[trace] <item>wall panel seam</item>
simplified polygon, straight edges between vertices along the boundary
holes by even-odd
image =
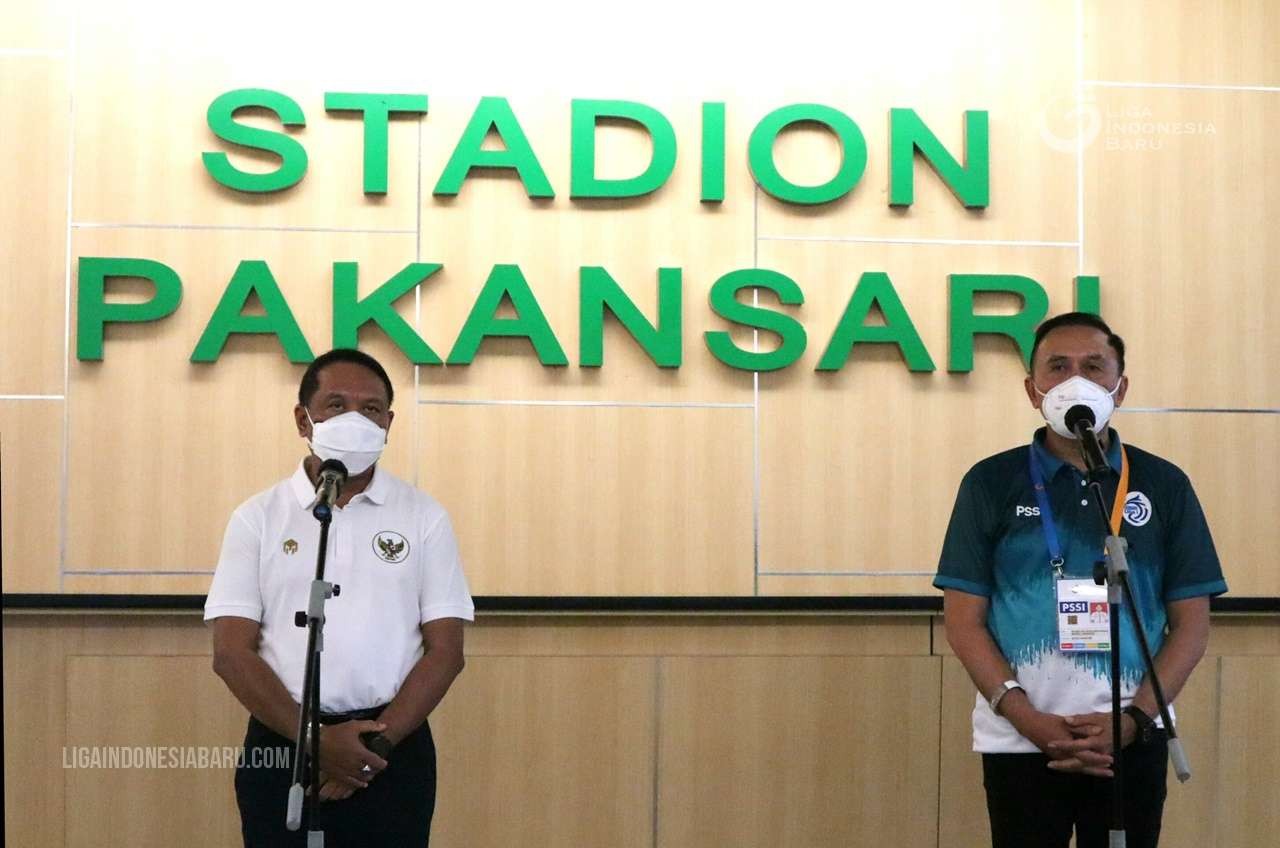
[[[1087,86],[1105,88],[1142,88],[1195,90],[1237,92],[1280,92],[1280,86],[1223,84],[1173,83],[1097,80],[1086,80],[1082,83]]]

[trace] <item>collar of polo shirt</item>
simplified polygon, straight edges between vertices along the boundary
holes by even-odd
[[[1059,458],[1050,452],[1044,445],[1048,428],[1042,427],[1035,431],[1032,443],[1046,481],[1052,480],[1063,467],[1069,465],[1066,461]],[[1121,468],[1121,441],[1119,433],[1112,427],[1109,432],[1111,436],[1106,453],[1106,459],[1109,466],[1119,475]]]
[[[316,496],[315,487],[308,476],[305,469],[305,460],[302,460],[290,481],[292,490],[301,508],[306,509],[312,504]],[[389,481],[384,473],[375,465],[372,479],[367,487],[361,492],[354,495],[351,502],[363,497],[377,505],[383,505],[387,499]]]

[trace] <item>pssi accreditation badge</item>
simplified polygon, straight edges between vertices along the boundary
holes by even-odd
[[[1064,652],[1105,651],[1110,649],[1110,610],[1105,586],[1099,586],[1089,579],[1061,579],[1056,581],[1059,645],[1059,649]]]

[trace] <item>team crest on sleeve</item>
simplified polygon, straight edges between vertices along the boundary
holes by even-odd
[[[385,562],[398,563],[407,558],[409,551],[408,541],[405,537],[394,531],[382,531],[374,535],[373,542],[373,548],[376,555]]]
[[[1146,525],[1152,516],[1152,505],[1145,494],[1136,491],[1129,494],[1125,501],[1123,513],[1126,522],[1135,527],[1140,527]]]

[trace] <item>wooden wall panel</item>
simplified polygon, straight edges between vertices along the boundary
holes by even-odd
[[[791,313],[807,327],[810,340],[805,355],[790,369],[760,376],[761,573],[806,572],[828,574],[913,572],[918,591],[921,574],[932,576],[960,480],[969,467],[986,456],[1027,442],[1042,419],[1026,400],[1022,383],[1025,373],[1010,339],[978,338],[972,373],[948,374],[947,290],[949,274],[998,272],[1031,276],[1049,293],[1051,313],[1071,309],[1075,251],[1022,247],[926,246],[813,243],[767,243],[761,251],[762,263],[805,280],[806,302]],[[860,276],[865,271],[886,272],[938,369],[931,373],[910,373],[895,346],[858,344],[840,372],[814,372]],[[1005,313],[1018,308],[1013,298],[978,303],[978,312]],[[893,591],[871,583],[866,591]]]
[[[1280,656],[1264,657],[1224,657],[1221,661],[1221,682],[1222,702],[1219,772],[1225,779],[1220,788],[1216,824],[1218,846],[1265,846],[1273,844],[1280,822],[1280,734],[1275,722],[1275,706],[1280,696]]]
[[[979,760],[969,749],[973,686],[941,637],[928,635],[941,619],[927,616],[522,616],[484,615],[467,630],[469,665],[432,721],[440,752],[441,784],[434,842],[480,848],[502,845],[646,844],[705,846],[765,844],[858,845],[888,837],[898,844],[968,848],[988,844]],[[209,668],[210,632],[195,613],[8,613],[4,615],[5,767],[5,800],[7,842],[26,846],[178,844],[200,826],[203,845],[237,845],[230,773],[225,769],[108,771],[63,768],[66,745],[239,745],[246,715]],[[1163,842],[1238,848],[1269,846],[1268,810],[1276,806],[1275,735],[1269,728],[1280,633],[1271,617],[1215,616],[1210,652],[1178,700],[1180,724],[1194,772],[1192,783],[1172,786]]]
[[[662,663],[657,845],[702,848],[790,845],[855,846],[891,843],[916,846],[937,845],[937,718],[939,707],[939,662],[931,658],[680,658]]]
[[[715,408],[560,407],[505,405],[501,406],[424,406],[419,440],[423,450],[420,483],[451,510],[472,592],[483,595],[748,595],[752,593],[752,447],[750,410]]]
[[[66,656],[79,624],[70,618],[60,623],[51,619],[24,618],[6,612],[3,617],[3,651],[4,805],[5,810],[4,833],[6,843],[40,848],[65,846],[65,817],[64,772],[61,759],[66,737]]]
[[[69,110],[66,60],[43,56],[5,55],[0,51],[0,110],[15,118],[0,135],[0,185],[7,187],[0,195],[0,394],[62,394],[64,387],[67,202],[67,145]]]
[[[1280,165],[1269,141],[1280,132],[1280,100],[1271,93],[1107,88],[1094,93],[1105,122],[1099,136],[1085,149],[1085,268],[1102,274],[1102,312],[1129,345],[1130,406],[1154,407],[1280,408],[1280,384],[1268,368],[1258,366],[1280,357],[1280,343],[1268,320],[1280,312],[1280,294],[1270,282],[1280,275],[1280,259],[1269,247],[1273,222],[1280,214]]]
[[[68,762],[77,763],[75,749],[221,748],[239,745],[244,735],[245,713],[220,679],[212,674],[208,655],[189,656],[73,656],[67,662],[67,729]],[[239,844],[239,820],[235,814],[234,768],[89,768],[73,767],[66,770],[66,797],[68,846],[172,846],[176,834],[188,834],[202,844],[214,846]]]
[[[63,402],[55,400],[0,400],[0,557],[4,564],[4,592],[60,592],[59,580],[62,503],[63,459],[62,452]]]
[[[200,562],[187,569],[190,573],[165,574],[146,571],[131,573],[108,569],[76,568],[63,575],[61,590],[69,594],[178,595],[206,595],[210,587],[217,556],[216,546],[208,562]]]
[[[1120,3],[1103,0],[1086,0],[1083,5],[1085,41],[1085,75],[1087,79],[1135,82],[1228,85],[1280,85],[1280,59],[1271,48],[1280,32],[1280,9],[1266,0],[1222,0],[1208,5],[1191,0],[1132,0]]]
[[[327,115],[322,105],[325,90],[419,92],[421,87],[404,87],[414,74],[403,50],[421,16],[410,7],[395,10],[399,25],[392,27],[376,14],[348,15],[341,21],[236,0],[193,26],[185,9],[157,6],[141,17],[112,4],[82,4],[76,17],[74,218],[79,222],[181,225],[207,225],[416,230],[417,125],[413,120],[393,120],[389,134],[388,191],[385,196],[365,196],[362,191],[363,135],[358,117]],[[206,126],[206,111],[215,97],[237,88],[269,88],[292,97],[304,111],[307,125],[289,132],[307,148],[309,167],[302,182],[283,192],[256,196],[228,190],[209,177],[200,159],[203,152],[229,152],[233,164],[246,171],[266,172],[278,168],[279,158],[244,151],[221,142]],[[351,59],[351,47],[366,35],[379,48],[362,50],[339,74],[332,67],[338,55]],[[244,122],[280,129],[278,120],[258,114]]]
[[[292,412],[304,366],[288,363],[275,337],[233,337],[216,365],[192,364],[188,358],[241,258],[265,260],[315,353],[330,347],[332,262],[359,260],[362,293],[413,261],[411,235],[131,230],[81,230],[73,244],[77,256],[143,256],[170,265],[184,281],[184,300],[175,314],[157,323],[107,328],[103,362],[75,362],[71,377],[69,570],[179,571],[213,569],[230,511],[254,493],[292,474],[307,448],[297,435]],[[413,369],[380,332],[369,332],[365,348],[384,363],[400,393],[393,409],[402,416],[391,427],[385,467],[393,473],[413,479]],[[120,298],[149,296],[151,288],[123,283]],[[114,510],[103,510],[96,499],[112,490]],[[128,463],[103,464],[102,456],[129,457]],[[413,302],[397,305],[412,324]]]
[[[644,658],[495,657],[473,659],[433,719],[441,778],[432,842],[445,848],[484,845],[518,845],[542,848],[576,845],[647,846],[652,844],[655,732],[655,660]]]
[[[476,625],[468,628],[467,656],[772,656],[921,656],[930,653],[930,631],[916,615],[850,616],[846,614],[730,615],[701,614],[691,618],[682,614],[658,615],[498,615],[482,613]]]
[[[987,848],[991,843],[989,819],[983,785],[981,756],[972,751],[972,712],[975,701],[975,690],[971,679],[958,659],[951,655],[944,636],[938,626],[935,638],[935,651],[944,649],[941,698],[939,832],[945,836],[938,843],[949,848]]]
[[[760,233],[764,236],[796,236],[1056,241],[1076,241],[1074,162],[1041,138],[1043,114],[1060,110],[1073,97],[1076,73],[1072,34],[1076,31],[1073,6],[1069,1],[1031,4],[999,1],[928,6],[927,11],[908,5],[866,11],[868,25],[841,29],[842,55],[856,58],[841,71],[793,84],[792,100],[771,100],[752,114],[752,124],[767,111],[789,102],[818,102],[843,110],[857,122],[865,137],[869,154],[866,172],[852,194],[829,205],[804,208],[779,203],[761,193]],[[967,212],[924,162],[915,165],[915,204],[905,211],[889,209],[889,108],[913,108],[952,154],[963,161],[963,110],[990,111],[991,204],[984,212]],[[834,137],[824,131],[797,128],[778,141],[776,152],[780,171],[795,183],[822,184],[835,175],[839,154]],[[910,32],[910,54],[903,53],[904,41],[885,34]]]
[[[29,51],[55,51],[64,49],[67,43],[69,8],[74,0],[48,0],[38,3],[25,2],[21,0],[3,0],[0,4],[0,18],[6,23],[0,33],[0,50]]]
[[[1153,451],[1178,465],[1188,474],[1205,511],[1231,594],[1239,596],[1272,596],[1280,594],[1280,576],[1272,565],[1270,552],[1280,546],[1280,525],[1260,517],[1280,512],[1280,484],[1270,463],[1257,461],[1260,446],[1275,444],[1280,437],[1280,415],[1267,414],[1157,413],[1119,414],[1115,425],[1125,441]]]

